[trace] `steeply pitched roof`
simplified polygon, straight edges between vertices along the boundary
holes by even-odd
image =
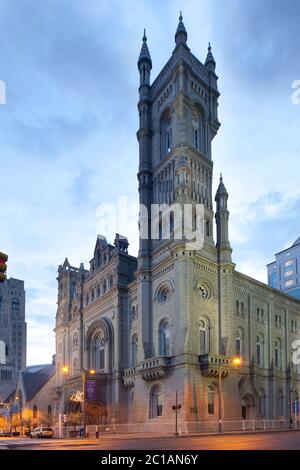
[[[30,401],[37,393],[50,379],[54,375],[55,371],[55,365],[49,363],[48,365],[28,367],[25,372],[22,372],[22,376],[26,401]]]

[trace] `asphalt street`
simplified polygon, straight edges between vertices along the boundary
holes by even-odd
[[[104,435],[97,439],[48,439],[42,440],[26,438],[1,438],[0,443],[0,450],[90,450],[300,450],[300,431],[285,432],[244,434],[218,435],[201,436],[197,435],[189,436],[160,436],[156,434],[151,436],[131,435]]]

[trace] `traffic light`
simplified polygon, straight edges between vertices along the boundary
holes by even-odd
[[[6,279],[6,273],[7,267],[6,263],[8,259],[8,256],[5,254],[0,252],[0,283],[4,282]]]

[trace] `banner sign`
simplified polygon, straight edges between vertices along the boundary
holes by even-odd
[[[86,401],[91,401],[96,399],[96,380],[86,380],[85,385],[85,395]]]

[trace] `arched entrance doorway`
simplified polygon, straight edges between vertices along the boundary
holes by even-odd
[[[255,402],[252,395],[248,394],[242,398],[241,406],[242,418],[243,419],[248,420],[255,419],[256,415]]]
[[[91,402],[93,403],[88,403],[86,406],[86,420],[87,424],[94,425],[104,425],[108,424],[108,420],[106,407],[104,407],[101,405]]]
[[[72,426],[77,426],[81,425],[83,421],[82,406],[82,400],[80,392],[76,392],[78,393],[70,396],[67,402],[66,407],[67,421],[67,425]]]

